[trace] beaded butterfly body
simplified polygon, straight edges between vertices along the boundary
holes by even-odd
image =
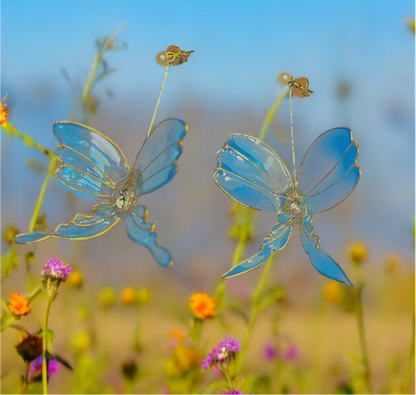
[[[177,161],[182,152],[182,145],[188,126],[181,120],[172,118],[163,121],[149,133],[131,169],[119,147],[106,136],[93,129],[75,122],[63,121],[54,124],[53,131],[59,143],[56,155],[59,165],[55,173],[58,184],[74,193],[100,199],[93,207],[93,215],[77,214],[70,224],[59,224],[54,232],[35,231],[30,233],[20,234],[15,237],[15,242],[22,244],[39,242],[52,237],[76,240],[88,239],[105,233],[117,223],[122,217],[125,221],[127,234],[133,241],[149,249],[157,262],[164,267],[173,265],[170,252],[156,244],[153,222],[147,222],[147,208],[136,204],[140,196],[151,192],[163,186],[173,178],[177,171]]]
[[[259,210],[277,213],[277,221],[270,233],[262,242],[258,252],[225,273],[223,277],[227,278],[244,273],[261,265],[274,252],[284,248],[288,241],[294,225],[298,225],[300,229],[302,245],[312,264],[318,272],[332,279],[352,285],[340,267],[331,257],[321,250],[319,237],[314,234],[312,223],[313,215],[331,208],[343,201],[354,189],[360,178],[360,169],[356,160],[358,153],[358,145],[353,139],[351,131],[346,128],[336,128],[323,133],[314,141],[305,154],[298,173],[293,178],[280,157],[268,146],[261,141],[248,135],[234,134],[228,137],[224,146],[217,154],[218,166],[214,174],[214,179],[222,190],[239,204]]]

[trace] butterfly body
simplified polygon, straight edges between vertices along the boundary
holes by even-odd
[[[327,210],[338,204],[350,194],[358,182],[361,173],[356,158],[358,154],[358,144],[353,140],[351,131],[346,128],[336,128],[326,132],[317,138],[305,154],[299,171],[293,178],[281,158],[268,146],[261,141],[249,135],[234,134],[228,137],[224,146],[217,154],[218,166],[214,174],[214,178],[220,188],[239,204],[259,210],[277,214],[277,221],[270,233],[262,242],[258,252],[223,275],[227,278],[244,273],[262,264],[274,252],[283,248],[287,243],[294,225],[298,225],[300,229],[302,245],[316,270],[326,276],[349,285],[352,285],[342,270],[334,260],[320,249],[320,240],[313,232],[312,221],[315,213]]]
[[[99,132],[84,125],[67,121],[57,122],[54,126],[54,133],[60,143],[56,152],[58,166],[55,173],[59,185],[74,193],[98,199],[98,203],[93,205],[93,215],[77,214],[70,223],[58,225],[54,232],[46,232],[36,231],[15,236],[15,242],[22,244],[39,242],[51,237],[80,240],[99,236],[107,231],[123,218],[125,222],[128,236],[135,242],[148,248],[161,266],[172,266],[172,259],[169,252],[155,243],[154,223],[147,222],[147,209],[137,204],[140,197],[161,187],[171,180],[177,172],[177,161],[182,153],[182,142],[186,134],[187,126],[183,120],[171,118],[162,122],[154,128],[146,139],[131,170],[119,147],[107,137]]]

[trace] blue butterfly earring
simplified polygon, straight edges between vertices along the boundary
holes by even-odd
[[[291,124],[292,140],[292,152],[294,167],[293,178],[287,167],[280,157],[267,145],[255,137],[239,134],[234,134],[228,137],[223,148],[217,154],[218,166],[214,174],[214,178],[220,188],[237,203],[257,210],[273,212],[277,215],[277,221],[268,236],[264,238],[257,253],[237,265],[222,276],[227,278],[241,274],[253,269],[264,263],[271,254],[285,247],[295,224],[300,228],[302,245],[315,269],[323,275],[340,282],[353,286],[339,265],[327,254],[320,249],[320,238],[313,232],[312,222],[314,214],[328,210],[342,202],[353,191],[359,180],[361,172],[356,160],[358,155],[358,145],[353,139],[352,132],[347,128],[337,128],[329,130],[318,137],[308,149],[302,161],[299,171],[295,172],[295,157],[293,141],[293,127]],[[288,80],[290,99],[292,99],[292,89],[296,88],[297,97],[307,97],[313,92],[308,90],[304,80],[294,80],[293,78]]]
[[[76,240],[82,240],[100,236],[114,226],[122,217],[125,221],[127,234],[133,241],[148,248],[158,263],[165,268],[173,265],[170,252],[156,244],[156,236],[153,223],[147,221],[147,208],[136,204],[139,197],[152,192],[169,182],[177,172],[177,161],[182,153],[182,144],[188,128],[184,121],[172,118],[164,120],[154,128],[152,126],[169,66],[181,64],[187,61],[191,51],[182,51],[178,46],[170,46],[167,50],[159,53],[156,57],[158,63],[167,66],[156,107],[153,114],[147,137],[131,169],[119,147],[106,136],[89,127],[75,122],[63,121],[54,124],[53,132],[59,143],[56,153],[58,164],[55,174],[59,185],[77,194],[96,198],[100,201],[94,205],[92,215],[77,214],[69,224],[61,224],[51,233],[39,231],[16,235],[15,243],[23,244],[39,242],[52,237]]]

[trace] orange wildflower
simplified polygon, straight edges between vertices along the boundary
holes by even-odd
[[[28,305],[28,300],[23,296],[16,292],[14,292],[9,296],[8,300],[9,304],[8,307],[11,313],[16,316],[22,316],[28,314],[31,310],[31,309]]]
[[[215,309],[216,305],[214,300],[206,293],[195,293],[191,295],[189,301],[189,305],[195,317],[201,319],[210,318],[215,316]]]
[[[0,125],[4,124],[3,123],[7,122],[8,116],[8,110],[6,104],[3,105],[3,103],[5,100],[7,96],[7,95],[1,100],[0,105]]]

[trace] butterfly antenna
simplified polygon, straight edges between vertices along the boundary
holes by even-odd
[[[155,107],[151,121],[149,127],[147,135],[147,137],[149,137],[151,133],[154,122],[158,107],[160,102],[161,96],[164,86],[168,72],[169,68],[169,61],[166,66],[166,67],[159,94]]]
[[[292,101],[293,97],[292,92],[292,87],[290,86],[289,90],[290,110],[290,122],[291,136],[292,156],[293,163],[294,181],[296,187],[297,185],[296,171],[295,158],[294,137],[293,126],[293,120]]]

